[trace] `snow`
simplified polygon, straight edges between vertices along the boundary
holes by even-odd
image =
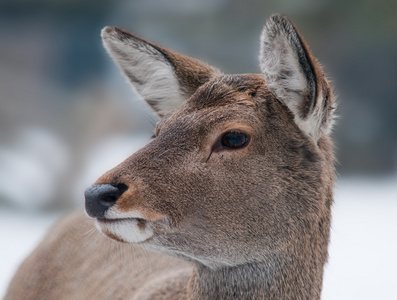
[[[55,196],[62,177],[66,173],[69,163],[69,150],[65,144],[59,137],[48,130],[41,128],[28,127],[20,130],[16,133],[12,142],[6,145],[0,145],[0,197],[20,207],[38,210],[51,202]]]
[[[326,267],[325,272],[323,292],[323,300],[380,299],[396,299],[397,274],[397,177],[378,179],[355,178],[339,180],[335,191],[335,203],[333,209],[333,220],[329,262]],[[0,298],[5,293],[6,287],[19,264],[23,259],[38,243],[47,229],[59,216],[55,214],[48,215],[39,213],[31,214],[24,212],[13,211],[0,208],[0,236],[1,240],[0,255]]]
[[[333,207],[333,219],[331,235],[330,256],[328,265],[326,266],[323,291],[323,300],[342,299],[396,299],[397,273],[397,177],[383,179],[349,179],[340,181],[335,190],[335,203]]]

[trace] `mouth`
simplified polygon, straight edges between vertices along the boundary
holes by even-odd
[[[96,218],[97,222],[103,224],[115,224],[119,222],[130,221],[134,221],[138,223],[138,225],[143,225],[147,222],[149,222],[145,219],[141,218],[121,218],[117,219],[101,218]]]
[[[140,243],[145,241],[153,236],[153,222],[142,218],[96,218],[96,226],[100,232],[113,239],[119,241],[130,243]]]

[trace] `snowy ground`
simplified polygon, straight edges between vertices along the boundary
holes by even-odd
[[[335,190],[335,203],[333,209],[333,220],[329,262],[325,271],[323,294],[323,300],[344,299],[372,299],[393,300],[397,299],[397,189],[397,177],[373,180],[367,179],[346,179],[339,182]]]
[[[335,191],[335,204],[333,208],[333,223],[330,250],[330,259],[325,271],[323,294],[323,300],[380,299],[397,299],[397,177],[385,179],[344,179],[339,182]],[[0,209],[0,299],[5,292],[6,287],[21,260],[29,253],[40,240],[48,227],[60,215],[51,215],[31,214]]]

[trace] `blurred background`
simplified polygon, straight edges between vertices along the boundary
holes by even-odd
[[[333,134],[337,145],[339,181],[335,192],[334,218],[329,263],[325,273],[323,299],[395,299],[397,238],[397,102],[395,88],[397,81],[397,2],[390,0],[283,0],[275,1],[253,0],[132,0],[128,1],[82,0],[0,0],[0,278],[0,298],[21,259],[37,244],[47,227],[61,215],[84,204],[83,192],[98,176],[121,161],[147,142],[151,135],[154,118],[126,82],[103,49],[99,34],[105,25],[119,26],[178,52],[202,59],[228,73],[258,73],[259,36],[266,20],[272,13],[284,13],[295,23],[335,86],[339,101],[338,111],[339,119]]]

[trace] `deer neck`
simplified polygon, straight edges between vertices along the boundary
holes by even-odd
[[[329,236],[329,218],[325,218],[318,223],[315,232],[307,232],[302,234],[302,238],[295,240],[296,244],[282,257],[278,256],[265,262],[247,263],[242,265],[231,267],[226,267],[214,270],[201,265],[195,267],[188,286],[188,299],[192,300],[195,299],[320,299],[322,286],[323,268],[327,258],[327,248]]]

